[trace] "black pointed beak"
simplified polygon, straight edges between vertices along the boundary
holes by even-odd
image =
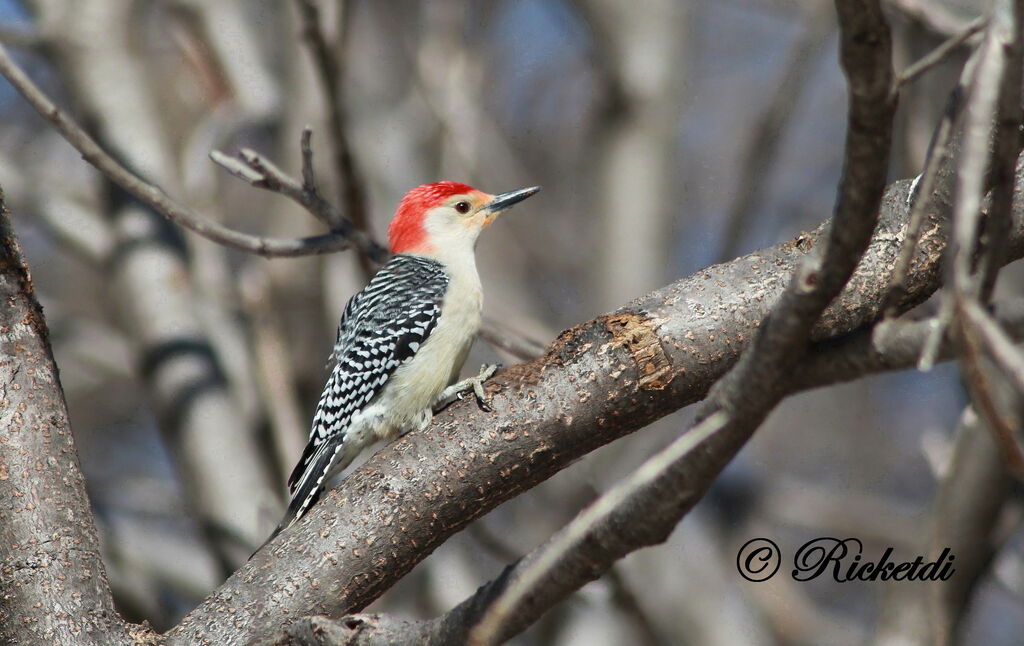
[[[484,210],[488,211],[495,214],[508,209],[519,202],[533,195],[539,191],[541,187],[535,186],[531,187],[507,192],[495,196],[489,203],[485,205]]]

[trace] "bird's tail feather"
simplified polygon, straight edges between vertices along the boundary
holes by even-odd
[[[335,463],[344,445],[343,437],[336,440],[329,440],[320,445],[301,474],[293,473],[294,486],[288,508],[280,523],[260,549],[275,538],[282,531],[291,525],[304,515],[312,505],[316,503],[323,491],[326,479],[338,467]]]

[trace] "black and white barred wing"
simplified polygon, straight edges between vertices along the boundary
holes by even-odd
[[[298,517],[316,501],[323,484],[344,444],[346,431],[353,417],[379,394],[396,368],[412,358],[437,324],[448,278],[440,263],[418,257],[398,255],[392,258],[363,290],[351,298],[342,317],[333,356],[335,363],[316,410],[308,443],[288,482],[292,498],[286,522]]]

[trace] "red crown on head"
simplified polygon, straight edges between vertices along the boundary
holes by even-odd
[[[426,236],[426,232],[423,227],[423,217],[426,212],[442,204],[451,196],[473,192],[475,189],[465,184],[451,181],[443,181],[417,186],[406,193],[399,203],[388,230],[389,243],[392,253],[401,253],[414,250],[421,246]]]

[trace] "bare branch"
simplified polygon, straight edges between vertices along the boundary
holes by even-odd
[[[976,409],[985,420],[1002,450],[1009,470],[1019,478],[1024,478],[1024,450],[1015,438],[1014,425],[997,390],[998,373],[984,354],[984,344],[996,338],[981,308],[981,303],[989,297],[999,270],[998,259],[1003,255],[1010,223],[1014,190],[1012,169],[1016,166],[1020,145],[1019,132],[1021,121],[1021,21],[1024,4],[1018,0],[1003,0],[993,4],[991,21],[987,31],[976,79],[967,108],[963,148],[957,176],[957,193],[954,209],[953,236],[947,281],[941,314],[949,317],[962,340],[964,349],[961,369]],[[990,168],[993,185],[985,239],[977,243],[985,194],[986,172]],[[977,256],[980,260],[978,271],[974,271]],[[1012,369],[1006,374],[1012,378],[1015,373]],[[921,360],[930,360],[931,354]]]
[[[976,302],[967,302],[963,313],[978,332],[989,354],[994,361],[1014,384],[1019,393],[1024,394],[1024,353],[1017,347],[1013,338],[984,310]]]
[[[969,406],[962,414],[955,436],[951,463],[943,476],[923,530],[918,553],[935,560],[944,547],[956,556],[956,576],[945,582],[926,582],[913,586],[893,586],[891,600],[883,605],[885,610],[873,643],[879,646],[898,643],[910,643],[947,645],[955,642],[956,626],[970,599],[970,593],[989,566],[998,546],[994,536],[1000,514],[1010,497],[1013,482],[1003,466],[1000,450],[976,413]]]
[[[266,257],[291,257],[327,253],[343,250],[350,246],[350,241],[342,236],[331,234],[295,239],[264,238],[238,232],[199,215],[187,207],[178,203],[156,186],[147,182],[129,170],[106,152],[68,116],[63,113],[21,69],[11,58],[6,48],[0,44],[0,72],[44,118],[51,122],[55,128],[82,156],[86,161],[95,167],[114,183],[171,221],[217,243]]]
[[[1024,4],[1020,0],[994,5],[994,11],[998,12],[995,18],[1000,28],[1000,38],[1006,60],[1006,68],[1000,83],[998,103],[996,109],[989,177],[992,186],[990,203],[982,239],[982,251],[978,269],[981,281],[980,298],[984,303],[990,299],[1005,254],[1006,238],[1011,226],[1015,166],[1022,147],[1022,97],[1021,80],[1024,69],[1024,44],[1022,34],[1024,27]]]
[[[962,115],[962,100],[967,87],[972,84],[979,48],[966,65],[958,84],[950,94],[944,113],[930,143],[923,170],[913,183],[909,198],[911,206],[910,218],[892,274],[889,280],[888,294],[883,308],[888,319],[897,314],[906,291],[905,283],[910,264],[920,240],[927,213],[932,211],[932,203],[936,201],[935,188],[941,172],[950,172],[950,148],[954,133]],[[937,225],[944,225],[949,213],[942,213],[945,217],[938,218]]]
[[[904,86],[910,83],[918,77],[943,61],[974,35],[983,29],[987,23],[987,19],[984,15],[971,22],[959,33],[949,38],[933,50],[898,74],[894,86],[894,91],[898,91]]]
[[[1015,133],[1019,123],[1020,67],[1010,64],[1008,48],[1014,41],[1014,19],[1009,15],[1011,2],[998,2],[993,5],[993,17],[984,42],[976,79],[967,105],[964,137],[957,181],[956,201],[954,205],[953,238],[950,285],[956,295],[979,294],[981,281],[971,281],[972,265],[977,243],[989,156],[995,131],[1000,122],[1001,95],[1006,96],[1003,87],[1007,84],[1014,86],[1018,104],[1012,111],[1016,114],[1002,115],[1006,119],[1016,119],[1010,130]],[[1008,137],[1009,147],[995,142],[1001,156],[994,161],[1002,167],[999,203],[991,206],[1000,211],[995,218],[1002,219],[1008,218],[1012,197],[1012,170],[1016,164],[1017,137]],[[1012,75],[1014,66],[1018,75]]]
[[[0,563],[0,643],[56,643],[72,645],[96,645],[127,642],[129,628],[115,612],[100,551],[98,537],[78,461],[64,397],[48,339],[48,331],[5,206],[0,206],[0,298],[5,305],[0,310],[0,357],[0,416],[4,430],[0,450],[0,540],[3,547]]]
[[[993,133],[998,117],[1001,92],[1008,68],[1008,58],[1005,46],[1010,39],[1005,18],[1000,16],[998,2],[978,55],[977,69],[966,106],[963,138],[955,181],[955,198],[953,210],[953,235],[947,272],[947,289],[941,304],[939,323],[919,363],[921,370],[928,370],[934,362],[936,350],[943,330],[953,319],[954,309],[959,301],[969,296],[975,297],[981,293],[982,281],[972,277],[972,266],[975,256],[986,182],[986,174]],[[1002,201],[1007,209],[1009,202]]]
[[[952,215],[952,202],[947,199],[953,176],[956,170],[950,160],[959,148],[959,141],[953,137],[962,120],[965,98],[975,83],[983,49],[978,46],[966,62],[956,85],[950,94],[941,119],[930,141],[924,167],[912,185],[910,197],[911,209],[910,220],[890,280],[889,289],[884,308],[887,319],[896,316],[905,293],[905,279],[916,248],[920,241],[926,213],[934,212],[937,206],[941,217],[933,218],[933,225],[945,228]],[[946,186],[947,190],[940,192],[935,189],[940,185]],[[922,370],[928,366],[923,363]]]
[[[963,347],[961,369],[972,403],[987,425],[1001,451],[1007,470],[1018,479],[1024,481],[1024,449],[1016,438],[1018,424],[1012,411],[1001,396],[1004,384],[992,366],[989,357],[985,356],[976,328],[967,322],[963,310],[959,310],[956,322]]]
[[[863,375],[877,372],[913,368],[938,322],[937,317],[919,321],[885,320],[866,330],[849,335],[840,342],[817,344],[798,370],[794,383],[800,390],[856,379]],[[1024,301],[1016,300],[998,305],[998,324],[1005,326],[1007,338],[1019,340],[1024,338]],[[956,345],[947,333],[942,338],[937,354],[938,360],[945,361],[953,358]]]
[[[341,86],[343,71],[340,53],[343,48],[340,41],[335,49],[338,53],[338,58],[328,44],[320,23],[319,10],[313,0],[295,0],[301,20],[302,35],[308,46],[316,74],[323,90],[328,116],[328,123],[333,149],[333,160],[340,193],[340,199],[356,230],[370,234],[364,180],[353,155],[347,132],[347,114],[341,94]],[[372,273],[371,258],[364,253],[360,257],[364,273],[368,275]]]
[[[266,157],[248,148],[241,149],[237,154],[237,159],[215,150],[210,153],[210,159],[233,175],[255,187],[278,193],[293,200],[330,228],[332,232],[350,240],[373,262],[380,263],[387,259],[388,252],[368,236],[363,230],[359,229],[331,203],[322,197],[317,187],[312,160],[311,129],[307,127],[303,130],[301,142],[302,156],[302,183],[285,173]]]
[[[539,588],[543,586],[556,569],[566,572],[565,561],[571,560],[571,553],[584,551],[593,557],[593,549],[583,549],[599,544],[602,552],[612,549],[617,550],[616,560],[636,547],[636,540],[662,542],[668,536],[659,520],[665,517],[666,508],[675,508],[679,491],[686,491],[686,480],[678,470],[679,463],[689,455],[693,455],[715,434],[722,431],[730,417],[720,410],[706,418],[647,461],[631,475],[600,497],[543,546],[512,566],[515,576],[504,579],[509,582],[487,606],[486,612],[469,634],[469,646],[488,646],[505,640],[525,627],[524,619],[529,621],[537,616],[537,611],[523,615],[523,606],[540,606],[545,610],[548,604],[536,597]],[[608,566],[601,553],[600,561],[592,563],[586,577],[595,578]],[[654,521],[647,524],[632,522],[641,514]],[[516,621],[513,633],[509,629],[514,614]],[[470,605],[476,605],[480,600],[475,597],[470,600]],[[666,478],[670,473],[676,477]]]

